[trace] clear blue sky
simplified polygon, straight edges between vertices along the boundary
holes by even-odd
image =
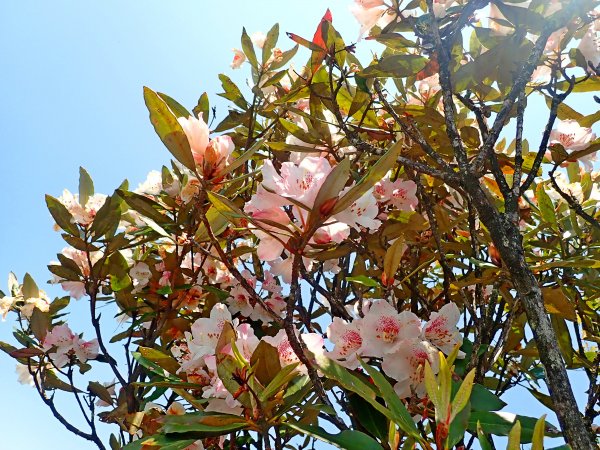
[[[309,38],[327,6],[332,9],[335,25],[349,42],[357,36],[358,27],[348,10],[349,0],[260,1],[230,0],[225,2],[136,0],[95,2],[30,0],[0,2],[0,56],[2,60],[0,84],[0,144],[4,170],[0,180],[0,289],[7,291],[4,280],[11,269],[21,278],[27,270],[53,296],[61,293],[44,285],[50,277],[46,265],[64,245],[58,234],[52,230],[52,221],[44,203],[44,193],[59,196],[64,187],[76,192],[79,165],[85,166],[94,179],[97,192],[110,193],[127,177],[134,188],[149,171],[168,163],[169,156],[150,126],[142,97],[142,86],[146,85],[169,94],[191,109],[204,90],[214,99],[220,90],[217,74],[224,71],[241,84],[249,72],[231,70],[232,48],[238,47],[242,25],[250,32],[268,30],[273,23],[280,22],[282,49],[291,46],[283,31],[291,31]],[[23,449],[82,450],[93,447],[64,430],[50,415],[31,388],[17,384],[13,360],[0,353],[0,416],[1,450]],[[85,304],[82,299],[76,306],[70,325],[77,331],[85,331],[84,316]],[[519,404],[512,410],[536,416],[536,400],[528,399],[528,405]],[[12,342],[12,323],[0,323],[0,340]],[[67,406],[66,416],[75,411]]]

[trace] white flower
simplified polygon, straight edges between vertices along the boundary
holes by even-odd
[[[263,32],[259,31],[254,33],[250,36],[250,38],[253,44],[259,48],[263,48],[267,37]]]
[[[439,352],[430,344],[417,338],[405,340],[402,344],[396,351],[385,356],[382,363],[382,370],[389,376],[397,380],[397,384],[393,387],[400,398],[410,397],[413,391],[420,397],[424,396],[426,391],[424,384],[424,370],[425,362],[428,361],[432,368],[433,373],[437,373],[439,368]]]
[[[430,319],[423,328],[422,337],[441,350],[447,355],[451,353],[456,345],[462,343],[462,336],[458,330],[456,325],[460,317],[460,311],[455,303],[448,303],[441,308],[438,312],[431,312]],[[464,358],[464,353],[461,353]]]
[[[335,360],[341,365],[349,369],[355,369],[361,366],[357,358],[360,352],[363,342],[360,327],[362,324],[360,319],[349,323],[337,317],[335,317],[327,329],[327,337],[335,346],[333,351],[327,353],[327,356]]]
[[[363,348],[362,353],[367,356],[382,357],[387,354],[396,351],[401,344],[403,340],[419,336],[421,331],[420,326],[420,321],[416,315],[411,312],[405,311],[398,313],[390,304],[383,300],[376,300],[370,307],[363,320],[361,335],[363,339]]]
[[[235,48],[231,50],[234,52],[234,57],[232,62],[229,66],[233,69],[239,69],[244,62],[246,61],[246,57],[242,50],[236,49]]]

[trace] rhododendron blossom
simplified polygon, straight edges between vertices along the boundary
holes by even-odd
[[[387,302],[383,300],[377,300],[371,305],[363,320],[362,327],[366,332],[362,333],[363,343],[362,353],[367,356],[381,357],[398,349],[402,344],[403,340],[419,335],[421,331],[420,326],[420,321],[417,316],[410,312],[404,311],[399,313]]]
[[[265,336],[262,340],[276,348],[279,355],[279,360],[282,367],[295,363],[300,361],[289,341],[285,330],[281,330],[274,336]],[[299,335],[299,337],[304,343],[309,351],[315,354],[321,354],[324,352],[323,347],[324,342],[322,337],[315,333],[304,333]],[[298,366],[297,370],[302,373],[306,373],[306,367],[302,364]]]
[[[382,370],[389,376],[397,380],[394,389],[400,398],[410,397],[413,392],[420,397],[425,396],[424,375],[425,362],[429,362],[432,368],[433,373],[437,373],[439,366],[439,360],[438,351],[428,342],[413,337],[404,341],[393,353],[390,353],[385,356],[382,363]]]
[[[83,341],[78,335],[74,334],[66,324],[55,326],[45,337],[42,344],[45,352],[55,348],[55,351],[48,354],[56,367],[60,368],[66,365],[71,357],[75,356],[80,362],[84,363],[90,359],[95,359],[98,354],[98,343],[96,338],[90,341]]]
[[[423,338],[438,348],[446,354],[450,354],[456,346],[462,344],[462,337],[456,325],[460,317],[460,312],[455,303],[450,303],[445,305],[437,312],[432,312],[429,321],[424,325],[422,334]]]
[[[92,223],[98,210],[102,207],[106,200],[106,195],[102,194],[96,194],[89,196],[84,206],[80,204],[80,203],[78,194],[72,194],[69,190],[65,189],[62,195],[58,199],[67,209],[72,216],[74,222],[82,226],[86,226]]]
[[[362,325],[361,320],[356,320],[350,323],[347,323],[336,316],[327,329],[327,337],[335,346],[333,350],[326,355],[335,360],[340,364],[350,369],[354,369],[360,367],[360,363],[358,357],[363,344],[363,339],[361,333]]]
[[[235,53],[234,54],[233,60],[230,66],[233,69],[239,69],[246,60],[246,57],[243,51],[235,48],[231,50]]]

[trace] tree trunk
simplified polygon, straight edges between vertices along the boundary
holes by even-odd
[[[517,225],[493,206],[477,181],[469,180],[463,183],[475,206],[482,222],[489,230],[492,240],[498,249],[505,265],[510,273],[512,282],[524,307],[546,375],[546,379],[553,405],[566,441],[570,444],[573,450],[588,450],[597,449],[591,431],[586,426],[575,399],[562,356],[560,352],[556,335],[546,312],[540,287],[525,258],[522,237]]]

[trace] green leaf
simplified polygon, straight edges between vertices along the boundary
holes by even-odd
[[[248,108],[248,103],[243,96],[240,90],[234,82],[227,76],[223,74],[219,74],[219,78],[221,82],[222,87],[225,92],[218,95],[231,101],[236,105],[244,110]]]
[[[269,385],[282,370],[279,360],[278,352],[276,348],[266,342],[261,340],[251,356],[250,363],[254,375],[263,386]]]
[[[320,427],[318,427],[296,423],[287,422],[283,425],[293,430],[297,431],[303,435],[309,435],[324,442],[345,450],[381,450],[382,448],[380,444],[372,438],[361,432],[353,430],[345,430],[338,434],[332,434],[327,432]]]
[[[556,215],[555,209],[553,203],[551,199],[546,192],[546,186],[543,184],[539,184],[536,189],[536,197],[538,201],[538,205],[540,212],[541,217],[544,221],[553,226],[557,226],[558,221]]]
[[[24,299],[35,298],[39,298],[40,294],[39,293],[39,289],[37,285],[34,280],[29,273],[26,273],[23,279],[23,285],[22,290]]]
[[[360,362],[363,368],[370,376],[377,387],[378,387],[387,406],[392,413],[396,424],[407,434],[420,440],[420,435],[416,425],[411,416],[391,385],[387,380],[382,373],[362,361]]]
[[[113,402],[112,397],[107,388],[107,387],[102,384],[97,382],[91,381],[88,385],[88,391],[99,398],[103,401],[112,406]]]
[[[118,195],[124,200],[127,205],[142,215],[152,220],[163,227],[166,225],[173,225],[173,221],[166,215],[161,212],[162,208],[159,204],[143,195],[128,191],[117,189]]]
[[[51,322],[49,313],[43,312],[39,309],[36,306],[33,310],[30,320],[30,327],[33,334],[38,341],[42,342],[46,336]]]
[[[156,364],[170,373],[175,374],[180,367],[179,363],[171,356],[162,352],[160,350],[147,347],[139,347],[138,352],[146,359]]]
[[[364,285],[364,286],[373,287],[378,287],[379,283],[375,280],[364,275],[360,275],[358,276],[346,277],[345,279],[348,281]]]
[[[166,416],[162,419],[164,424],[161,430],[166,434],[181,433],[199,432],[208,436],[218,436],[245,428],[247,424],[246,420],[242,417],[228,414],[214,414],[203,412],[196,412],[183,415],[174,415]]]
[[[166,103],[158,94],[147,87],[144,87],[144,99],[150,115],[150,120],[156,132],[164,144],[174,157],[187,168],[195,172],[195,163],[187,137],[176,117]]]
[[[147,450],[183,450],[190,445],[194,443],[197,439],[194,438],[190,439],[188,438],[180,439],[176,437],[171,437],[160,435],[155,435],[153,436],[145,437],[131,443],[122,448],[122,450]]]
[[[505,413],[477,411],[472,411],[469,420],[468,430],[476,433],[478,421],[483,431],[490,434],[507,437],[517,420],[521,423],[521,443],[527,443],[531,442],[533,435],[533,431],[537,420],[536,418]],[[560,432],[553,425],[546,425],[545,435],[555,437],[560,436]]]
[[[277,42],[279,35],[279,24],[276,23],[268,32],[262,49],[262,64],[265,65],[265,64],[271,56],[272,52]]]
[[[224,215],[219,212],[216,207],[212,207],[207,211],[206,215],[206,219],[208,220],[210,228],[214,235],[217,236],[221,234],[228,227],[230,223],[229,219]],[[204,223],[200,223],[196,232],[195,237],[195,242],[206,242],[210,240],[210,237]]]
[[[187,109],[174,99],[166,94],[157,92],[157,94],[167,105],[176,117],[183,117],[187,118],[191,115]]]
[[[307,229],[317,224],[323,219],[328,218],[334,208],[332,202],[336,202],[349,177],[351,164],[349,158],[345,158],[339,162],[327,176],[318,192],[313,206],[309,214]]]
[[[403,78],[415,75],[425,67],[429,61],[427,58],[418,55],[408,54],[392,54],[384,57],[377,63],[371,65],[363,70],[359,75],[364,78],[381,77]]]
[[[482,427],[480,423],[478,421],[477,426],[477,434],[478,440],[482,450],[492,450],[492,446],[488,440],[487,436],[484,432]]]
[[[258,61],[255,52],[253,44],[250,37],[247,33],[245,28],[243,28],[241,40],[242,49],[252,67],[254,68],[258,68]]]
[[[81,206],[85,208],[89,198],[94,194],[94,187],[93,182],[90,176],[86,170],[81,166],[79,169],[79,202]]]
[[[366,401],[356,394],[349,394],[348,399],[352,412],[360,426],[365,428],[369,433],[383,442],[387,440],[388,434],[388,422],[385,416],[374,408]]]
[[[332,212],[333,215],[345,210],[350,207],[353,203],[363,195],[385,176],[389,170],[395,166],[396,160],[402,149],[402,142],[397,142],[383,155],[371,167],[365,176],[360,180],[342,197],[337,202]]]
[[[205,122],[209,122],[209,117],[210,105],[208,95],[205,91],[200,97],[196,106],[192,111],[195,117],[201,117]],[[202,116],[199,115],[202,114]]]
[[[520,423],[518,420],[513,427],[510,432],[508,437],[508,441],[507,450],[520,450],[520,445],[521,427]]]
[[[544,450],[544,446],[543,442],[544,438],[545,420],[546,415],[544,415],[536,422],[533,433],[531,450]]]
[[[479,384],[475,384],[472,391],[470,400],[472,409],[478,411],[496,411],[501,409],[506,406],[506,403],[483,386]]]
[[[462,411],[469,401],[471,393],[474,383],[475,369],[472,369],[465,377],[458,391],[454,397],[451,404],[451,412],[452,410],[450,421],[454,420],[458,413]]]
[[[99,239],[104,235],[113,236],[117,229],[121,218],[120,201],[114,196],[112,196],[107,198],[105,202],[97,212],[90,230],[93,237],[93,242]]]
[[[286,366],[282,368],[259,395],[259,399],[262,401],[266,401],[276,394],[281,388],[283,386],[294,379],[298,374],[294,371],[300,363],[294,363]]]
[[[47,206],[54,220],[58,226],[66,232],[72,234],[70,235],[79,236],[79,229],[75,223],[73,217],[64,205],[57,199],[49,195],[45,196]]]

